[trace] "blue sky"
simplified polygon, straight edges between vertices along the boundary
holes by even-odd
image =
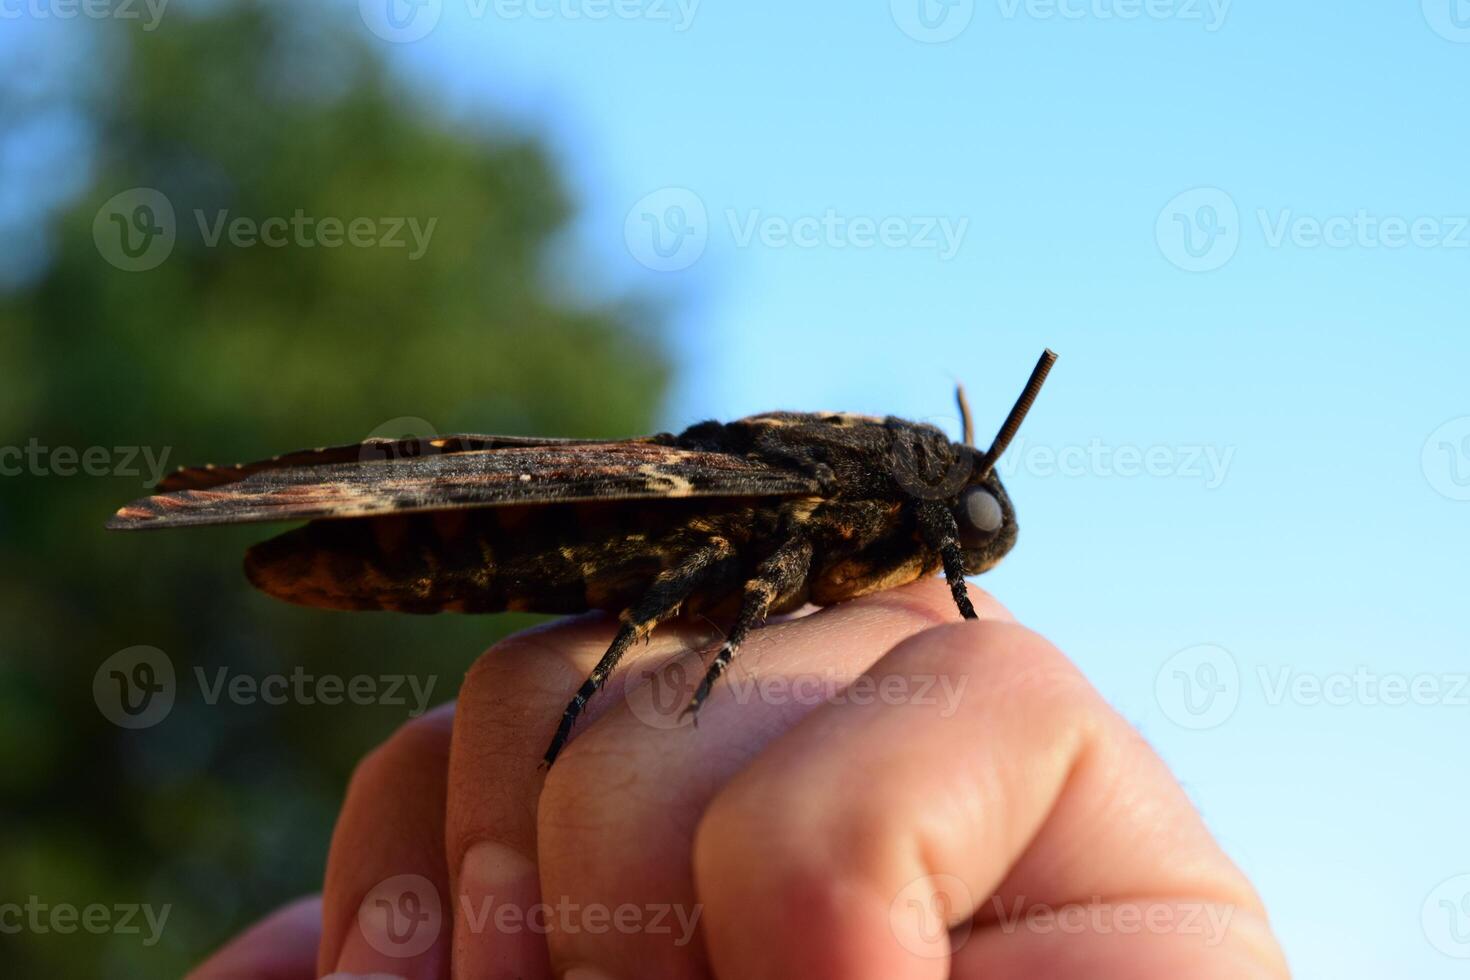
[[[582,211],[551,272],[569,297],[642,290],[669,302],[681,372],[665,425],[780,408],[886,412],[954,426],[953,382],[966,383],[982,433],[997,425],[1044,345],[1062,357],[1003,470],[1021,517],[1020,547],[984,584],[1069,653],[1171,764],[1221,840],[1262,890],[1300,977],[1462,976],[1470,953],[1470,871],[1465,750],[1470,734],[1465,586],[1470,555],[1470,341],[1470,197],[1465,180],[1470,1],[1303,3],[1233,0],[867,0],[854,4],[711,0],[425,0],[388,21],[383,0],[336,0],[344,23],[388,52],[404,82],[466,125],[497,116],[549,139]]]
[[[984,583],[1069,653],[1170,762],[1227,848],[1260,886],[1299,976],[1461,976],[1470,947],[1465,773],[1470,711],[1464,594],[1470,538],[1470,416],[1465,98],[1470,87],[1470,4],[1153,3],[1129,20],[1127,1],[1029,5],[992,0],[928,10],[947,42],[922,42],[916,4],[699,3],[685,21],[674,3],[629,2],[638,16],[595,19],[579,4],[477,8],[467,0],[444,0],[436,27],[420,41],[388,44],[409,78],[457,113],[488,103],[552,139],[584,210],[560,263],[570,290],[656,289],[674,302],[683,373],[667,425],[778,408],[868,410],[953,423],[952,381],[967,383],[983,430],[997,424],[1043,345],[1062,357],[1010,463],[1023,534],[1017,552]],[[886,244],[863,242],[886,219],[898,219]],[[936,228],[963,229],[952,255]]]

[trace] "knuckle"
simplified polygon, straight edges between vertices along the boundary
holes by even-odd
[[[593,662],[602,654],[613,635],[606,617],[577,617],[513,634],[498,641],[480,656],[467,671],[460,690],[460,702],[493,701],[516,696],[533,687],[539,691],[554,689],[557,696],[569,696],[585,677]]]
[[[822,906],[822,897],[846,882],[866,879],[888,864],[892,850],[911,835],[889,806],[876,799],[853,800],[846,804],[807,808],[801,819],[773,826],[770,817],[780,790],[775,786],[744,789],[739,779],[720,792],[706,809],[695,828],[692,852],[693,876],[702,889],[738,880],[742,888],[804,895],[803,908],[810,901]]]
[[[751,832],[749,798],[742,792],[741,781],[737,780],[717,793],[698,821],[695,829],[693,847],[693,860],[696,879],[706,881],[715,880],[729,867],[746,865],[754,839]]]
[[[506,693],[517,690],[529,674],[550,664],[558,664],[562,662],[536,634],[517,634],[500,640],[475,660],[466,673],[460,689],[460,700],[468,704],[475,704],[504,697]]]
[[[400,727],[384,742],[372,750],[358,762],[349,781],[348,794],[361,793],[395,780],[405,772],[416,772],[426,766],[447,764],[451,735],[453,710],[440,709],[411,720]]]

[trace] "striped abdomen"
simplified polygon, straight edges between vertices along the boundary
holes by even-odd
[[[740,553],[757,552],[752,540],[775,529],[775,511],[745,502],[693,501],[615,502],[451,510],[358,519],[318,520],[250,548],[244,564],[251,583],[274,597],[309,606],[356,610],[493,612],[511,610],[561,614],[596,609],[621,610],[639,597],[659,571],[678,561],[693,543],[715,534],[727,537]]]

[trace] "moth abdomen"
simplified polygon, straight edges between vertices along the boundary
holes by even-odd
[[[482,543],[461,530],[456,539],[441,538],[434,529],[435,522],[428,514],[375,518],[314,521],[256,545],[247,551],[244,567],[248,579],[259,589],[274,597],[297,604],[329,609],[434,612],[446,609],[455,598],[467,598],[470,593],[461,584],[453,597],[445,593],[454,580],[473,566],[465,548]],[[481,562],[478,595],[487,596],[492,566]],[[498,611],[498,607],[487,607],[484,611]]]
[[[488,508],[367,518],[314,521],[252,547],[244,563],[249,580],[268,595],[301,605],[344,610],[385,610],[417,613],[522,611],[563,615],[594,609],[621,611],[643,593],[654,578],[700,542],[719,535],[730,541],[737,556],[755,552],[752,541],[775,521],[758,517],[752,504],[717,507],[691,504],[687,511],[674,502],[656,506],[630,501],[592,504]],[[738,561],[730,568],[733,581],[740,571]]]

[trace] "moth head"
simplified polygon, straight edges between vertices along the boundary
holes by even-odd
[[[959,531],[960,542],[964,552],[966,573],[972,575],[979,574],[995,566],[1014,547],[1018,532],[1016,517],[1011,501],[993,470],[985,479],[972,482],[961,491],[953,508]]]
[[[952,508],[964,553],[967,574],[979,574],[996,565],[1014,546],[1018,533],[1015,511],[995,469],[995,465],[1014,437],[1022,421],[1032,405],[1056,358],[1052,351],[1046,349],[1035,367],[1023,391],[988,449],[982,454],[973,446],[973,424],[963,388],[957,389],[957,398],[963,423],[964,450],[976,459],[969,479],[956,498]]]

